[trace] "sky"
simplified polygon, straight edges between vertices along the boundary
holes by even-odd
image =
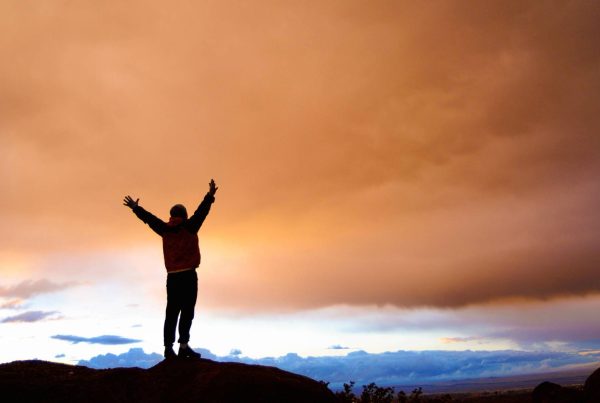
[[[73,363],[106,353],[123,354],[133,347],[161,353],[166,274],[162,261],[160,239],[121,204],[128,193],[147,209],[166,220],[170,206],[180,202],[192,209],[202,200],[212,177],[219,187],[214,205],[200,232],[199,294],[191,344],[224,356],[234,349],[249,357],[281,356],[291,352],[306,356],[343,355],[350,351],[475,350],[555,351],[586,354],[599,348],[600,241],[600,112],[600,5],[595,2],[496,1],[492,2],[433,1],[429,2],[335,0],[324,2],[258,1],[247,3],[224,1],[39,2],[8,0],[0,3],[0,209],[0,363],[30,357]]]

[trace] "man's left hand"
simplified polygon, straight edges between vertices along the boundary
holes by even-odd
[[[209,185],[209,192],[211,196],[214,196],[217,190],[218,190],[218,186],[217,188],[213,178],[210,182]]]

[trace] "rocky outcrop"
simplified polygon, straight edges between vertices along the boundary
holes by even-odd
[[[588,377],[584,385],[584,397],[587,402],[600,402],[600,368],[598,368]]]
[[[164,361],[147,370],[136,368],[120,368],[100,370],[41,361],[21,361],[0,365],[0,389],[2,393],[2,401],[39,402],[150,402],[335,402],[335,396],[325,385],[309,378],[272,367],[234,363],[225,363],[202,359]]]
[[[543,382],[534,389],[532,393],[532,403],[575,403],[580,401],[581,397],[580,391],[570,388],[565,388],[555,383],[549,382]]]
[[[585,382],[583,389],[579,387],[563,387],[557,384],[549,382],[543,382],[534,389],[532,393],[532,403],[600,403],[600,367],[590,375]]]

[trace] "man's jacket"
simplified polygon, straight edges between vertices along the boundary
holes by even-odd
[[[171,217],[168,223],[166,223],[141,207],[137,206],[133,208],[133,212],[145,223],[149,225],[152,230],[162,237],[165,266],[169,273],[197,268],[200,263],[200,253],[197,234],[201,226],[209,212],[211,206],[215,198],[208,192],[194,213],[189,219],[185,219],[178,217]]]

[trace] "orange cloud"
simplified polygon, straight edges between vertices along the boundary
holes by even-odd
[[[0,12],[5,41],[0,41],[0,56],[8,62],[0,66],[0,176],[3,186],[0,202],[2,252],[29,255],[59,250],[122,248],[157,241],[119,203],[125,193],[141,198],[141,204],[163,217],[174,203],[199,203],[212,176],[220,186],[216,203],[201,235],[208,245],[218,245],[219,273],[206,266],[206,298],[217,306],[296,308],[340,303],[455,306],[512,297],[546,298],[558,295],[592,293],[600,289],[593,270],[598,265],[598,204],[600,76],[598,72],[598,5],[585,2],[552,5],[528,2],[477,5],[467,2],[421,4],[340,2],[315,5],[264,1],[248,6],[223,2],[164,6],[160,3],[45,5],[2,4]]]
[[[7,297],[28,298],[36,295],[55,292],[78,285],[74,282],[56,283],[43,278],[39,280],[28,280],[9,287],[4,287],[0,286],[0,297]]]

